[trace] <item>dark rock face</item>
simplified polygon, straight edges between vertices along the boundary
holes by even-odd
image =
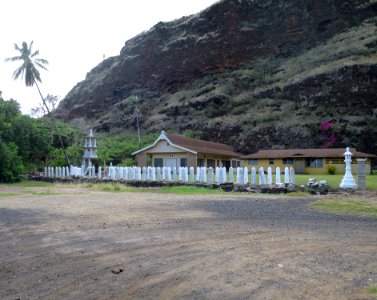
[[[249,152],[257,148],[301,144],[300,139],[313,135],[313,128],[305,128],[305,124],[299,128],[285,128],[277,118],[257,132],[250,129],[252,118],[243,123],[232,121],[228,114],[234,109],[237,98],[242,92],[242,87],[235,93],[218,92],[219,82],[223,82],[220,77],[229,70],[236,70],[257,61],[270,59],[283,60],[299,55],[323,43],[348,28],[356,27],[377,14],[377,3],[365,0],[288,0],[223,0],[198,14],[167,23],[159,23],[150,30],[126,42],[119,56],[107,59],[87,74],[87,78],[74,87],[58,107],[55,115],[67,121],[81,118],[95,120],[96,129],[107,131],[113,128],[126,128],[132,126],[132,120],[126,119],[136,104],[141,110],[144,129],[152,131],[162,129],[181,132],[185,130],[201,131],[203,138],[231,143]],[[254,93],[253,99],[283,99],[292,103],[296,109],[333,101],[335,107],[343,107],[345,95],[347,106],[351,109],[354,104],[361,106],[361,110],[369,115],[375,106],[376,60],[361,67],[351,80],[341,79],[357,67],[346,67],[335,72],[326,72],[279,88],[273,87]],[[193,83],[199,78],[209,78],[208,85],[193,94],[180,96],[184,91],[193,90]],[[238,79],[238,84],[243,86],[243,91],[257,88],[255,81],[243,76]],[[318,146],[321,141],[312,139],[303,146]],[[332,91],[324,95],[321,91],[326,85]],[[129,98],[135,95],[140,97],[135,104]],[[366,44],[373,50],[376,46],[376,41]],[[348,93],[348,86],[356,83],[352,93]],[[373,144],[368,150],[377,150]],[[288,129],[290,140],[286,138]],[[281,133],[285,136],[283,143]],[[214,130],[210,134],[207,129]]]

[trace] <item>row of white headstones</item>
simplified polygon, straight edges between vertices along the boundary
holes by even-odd
[[[249,184],[256,185],[273,185],[271,184],[281,185],[286,184],[295,185],[295,172],[293,168],[284,167],[284,174],[281,174],[280,166],[275,169],[275,182],[273,182],[273,174],[271,166],[267,170],[267,176],[263,167],[259,167],[258,172],[254,166],[250,170],[246,167],[239,167],[235,170],[231,167],[227,173],[225,166],[221,168],[217,167],[216,168],[196,167],[196,173],[194,168],[181,167],[177,168],[165,167],[117,167],[109,166],[107,174],[103,174],[101,166],[96,174],[95,167],[88,168],[84,177],[83,168],[72,166],[70,167],[46,167],[44,173],[44,177],[57,178],[63,178],[72,176],[81,177],[130,181],[153,181],[174,182],[212,184],[217,183],[215,184],[234,183],[240,185],[245,185]]]

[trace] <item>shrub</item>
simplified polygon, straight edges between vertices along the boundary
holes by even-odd
[[[336,171],[336,166],[332,165],[328,165],[327,168],[328,172],[330,175],[334,175]]]

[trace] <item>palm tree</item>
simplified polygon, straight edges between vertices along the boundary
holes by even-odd
[[[33,53],[32,49],[33,41],[31,41],[30,45],[23,41],[21,49],[17,44],[14,44],[14,47],[21,55],[8,58],[4,61],[22,61],[22,65],[15,70],[13,74],[13,77],[16,81],[21,75],[21,79],[25,78],[25,83],[26,87],[36,85],[39,94],[46,109],[48,115],[51,119],[59,138],[60,143],[64,153],[67,165],[70,165],[69,159],[66,152],[60,133],[58,129],[55,121],[51,115],[50,110],[41,92],[37,81],[41,83],[42,82],[38,68],[45,70],[48,70],[44,65],[48,65],[48,61],[44,59],[36,58],[39,54],[38,50]]]

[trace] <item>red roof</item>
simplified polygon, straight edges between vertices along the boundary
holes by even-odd
[[[322,158],[320,157],[329,158],[337,158],[344,157],[345,148],[336,148],[332,149],[297,149],[275,150],[260,150],[256,153],[241,157],[244,159],[267,159],[272,158],[270,159],[279,158],[297,158],[301,157],[308,158]],[[375,158],[377,156],[360,152],[359,152],[354,148],[350,148],[351,152],[355,158]]]
[[[232,147],[225,144],[218,143],[212,142],[181,136],[180,135],[166,134],[166,137],[174,144],[181,147],[192,150],[198,153],[209,154],[220,155],[232,157],[238,157],[241,155],[235,152],[234,152]]]

